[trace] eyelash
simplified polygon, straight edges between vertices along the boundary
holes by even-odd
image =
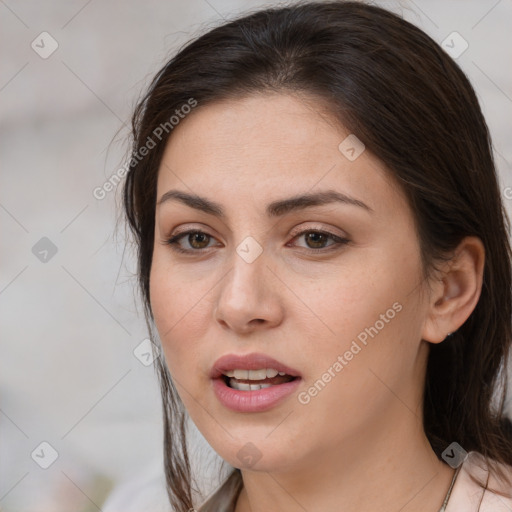
[[[348,244],[349,240],[345,238],[342,238],[327,231],[312,229],[307,229],[296,234],[293,238],[294,240],[306,234],[314,233],[324,235],[335,242],[326,248],[315,249],[303,248],[307,252],[311,254],[325,253],[332,251],[334,246],[342,246]],[[171,250],[181,253],[190,255],[193,253],[198,254],[206,251],[211,248],[197,249],[184,249],[178,246],[178,242],[187,235],[196,234],[203,234],[211,238],[215,238],[207,233],[199,230],[189,230],[175,235],[165,240],[163,244],[171,246]]]

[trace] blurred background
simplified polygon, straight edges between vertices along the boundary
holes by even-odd
[[[0,276],[1,354],[0,361],[0,510],[12,512],[167,510],[162,465],[162,433],[159,386],[149,352],[150,344],[136,290],[134,250],[127,242],[119,208],[120,187],[102,187],[124,164],[130,115],[135,102],[154,74],[183,43],[234,15],[280,2],[220,0],[126,1],[105,0],[33,1],[0,0],[0,46],[2,54],[0,73],[0,150],[2,169],[0,176],[0,219],[3,255]],[[423,29],[449,52],[469,77],[476,90],[491,131],[503,193],[509,213],[512,199],[511,161],[512,88],[511,61],[512,0],[399,0],[375,3],[399,13]],[[192,427],[193,464],[204,455],[217,459],[200,434]],[[218,465],[210,465],[212,475],[219,476]]]

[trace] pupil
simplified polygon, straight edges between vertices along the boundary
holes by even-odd
[[[196,241],[196,237],[204,238],[209,236],[203,233],[194,233],[190,235],[192,238],[192,240]],[[191,245],[194,246],[194,244],[195,243],[191,242]],[[199,241],[199,244],[201,244],[201,241]]]
[[[322,241],[326,241],[322,239],[326,236],[320,233],[310,233],[308,234],[309,240],[313,242],[313,244],[318,243],[316,244],[320,243],[320,245],[322,245]],[[312,241],[312,237],[320,237],[320,241],[316,240],[315,242],[314,238]]]

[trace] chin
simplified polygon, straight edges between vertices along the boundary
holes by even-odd
[[[226,445],[222,446],[222,450],[215,450],[228,464],[243,471],[268,472],[279,472],[286,471],[291,467],[296,466],[296,461],[291,459],[289,451],[286,450],[285,443],[273,443],[262,441],[251,441],[251,436],[246,436],[246,440],[242,440],[238,443],[230,441],[230,449],[226,451]]]

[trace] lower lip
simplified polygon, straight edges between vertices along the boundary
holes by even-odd
[[[265,411],[275,406],[295,391],[299,385],[301,379],[297,378],[287,383],[280,384],[254,391],[243,391],[230,388],[221,377],[213,380],[213,388],[216,395],[220,402],[226,407],[237,412],[260,412]]]

